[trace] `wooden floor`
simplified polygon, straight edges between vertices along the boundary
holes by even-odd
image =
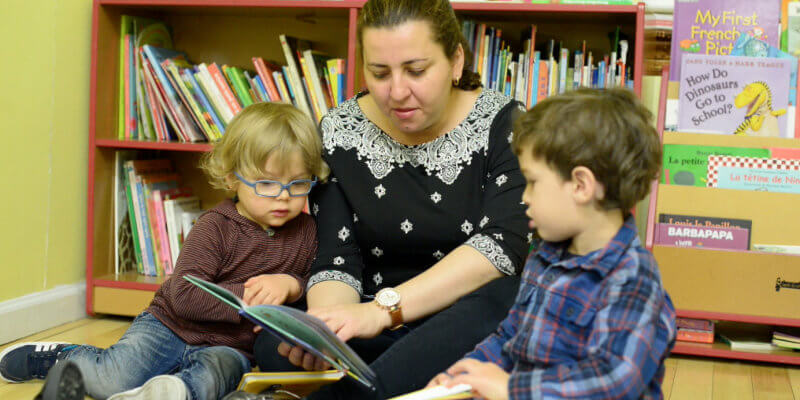
[[[721,400],[768,399],[791,399],[800,400],[800,367],[788,367],[784,365],[749,363],[685,357],[672,357],[666,361],[666,373],[663,385],[665,399],[678,400],[688,399],[694,400],[717,399]],[[119,339],[130,324],[131,319],[103,317],[105,318],[89,318],[60,326],[17,341],[59,341],[108,347]],[[31,383],[11,384],[0,382],[0,399],[7,400],[20,399],[31,400],[40,389],[42,382],[36,381]],[[16,342],[0,346],[0,350],[12,344]]]

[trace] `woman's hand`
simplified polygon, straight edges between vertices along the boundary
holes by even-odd
[[[439,374],[430,381],[427,387],[443,385],[443,386],[450,387],[463,383],[470,385],[473,393],[477,398],[481,398],[489,400],[505,400],[509,398],[508,388],[508,384],[510,377],[508,373],[495,364],[490,362],[482,362],[472,359],[467,358],[459,361],[452,366],[444,373]]]
[[[292,364],[310,371],[317,370],[326,370],[331,368],[330,364],[312,354],[307,352],[301,347],[297,346],[293,346],[285,342],[281,342],[278,347],[278,353],[287,358],[290,362]]]
[[[299,295],[300,291],[300,285],[298,281],[290,275],[284,274],[263,274],[248,279],[244,284],[244,289],[243,301],[248,305],[259,305],[263,304],[278,305],[283,304],[289,300]]]
[[[365,338],[372,338],[378,335],[391,324],[391,319],[388,312],[373,302],[364,303],[346,304],[308,310],[308,314],[316,317],[323,321],[342,341],[347,341],[354,337]]]

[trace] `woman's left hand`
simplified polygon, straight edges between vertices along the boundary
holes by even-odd
[[[373,302],[366,303],[346,304],[308,310],[308,313],[322,320],[343,342],[355,337],[364,338],[370,338],[375,337],[391,324],[391,319],[387,311],[382,309]]]

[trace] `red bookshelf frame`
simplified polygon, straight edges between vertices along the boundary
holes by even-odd
[[[108,139],[108,132],[98,132],[96,117],[100,105],[109,100],[98,92],[100,67],[107,69],[109,61],[114,57],[106,50],[100,51],[100,40],[107,39],[99,37],[99,24],[108,24],[104,6],[117,10],[151,12],[161,10],[169,12],[182,9],[207,13],[220,10],[253,9],[312,9],[345,10],[347,17],[347,95],[352,96],[356,89],[356,26],[358,14],[366,0],[317,1],[311,0],[93,0],[92,14],[90,98],[87,206],[86,257],[86,312],[94,315],[94,288],[126,289],[150,292],[156,292],[164,278],[145,277],[132,274],[116,275],[96,275],[94,262],[96,246],[106,246],[105,238],[96,238],[96,208],[99,204],[96,195],[108,190],[109,183],[96,176],[98,165],[106,169],[108,161],[97,157],[104,152],[126,149],[195,153],[205,152],[211,150],[211,145],[206,143],[155,142]],[[641,94],[644,40],[644,3],[633,5],[572,5],[517,3],[490,3],[452,2],[455,11],[487,11],[503,13],[542,13],[582,15],[608,14],[634,16],[633,73],[635,93]],[[107,76],[108,70],[102,70]]]

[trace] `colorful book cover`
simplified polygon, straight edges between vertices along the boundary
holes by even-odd
[[[761,148],[748,148],[713,146],[686,145],[680,144],[665,144],[663,150],[662,172],[660,179],[662,184],[671,184],[703,187],[707,187],[708,155],[742,156],[768,158],[772,155],[770,150]]]
[[[688,329],[678,328],[676,332],[676,340],[680,341],[684,341],[700,343],[713,343],[714,339],[714,333],[710,331],[705,331]]]
[[[746,34],[741,36],[734,45],[731,55],[736,56],[756,57],[777,58],[789,59],[792,64],[789,83],[789,96],[788,100],[790,105],[796,104],[797,70],[797,58],[788,53],[781,50],[761,40],[757,39],[750,35]]]
[[[721,1],[717,0],[675,0],[674,21],[671,49],[670,81],[678,81],[682,75],[681,68],[683,55],[693,53],[709,55],[729,55],[736,40],[742,34],[748,32],[774,46],[779,46],[780,3],[775,1],[731,0]]]
[[[800,160],[796,159],[757,158],[743,157],[717,156],[713,155],[709,157],[708,172],[708,187],[744,190],[789,193],[800,193]]]
[[[694,54],[685,54],[681,61],[682,74],[679,86],[679,107],[678,130],[686,132],[709,133],[769,137],[789,137],[794,135],[793,129],[787,129],[787,119],[786,114],[789,103],[789,83],[791,70],[797,67],[788,59],[769,59],[753,57],[740,57]]]
[[[672,246],[717,249],[744,250],[748,250],[749,230],[740,228],[702,227],[673,224],[657,223],[656,229],[655,243],[659,245],[668,245]]]
[[[699,216],[694,216],[671,214],[659,214],[659,223],[663,223],[677,225],[704,227],[718,227],[727,228],[731,227],[735,228],[746,229],[749,233],[752,229],[752,221],[749,220],[726,218]],[[750,236],[748,232],[747,243],[750,248]],[[694,329],[701,329],[699,328],[691,328]]]

